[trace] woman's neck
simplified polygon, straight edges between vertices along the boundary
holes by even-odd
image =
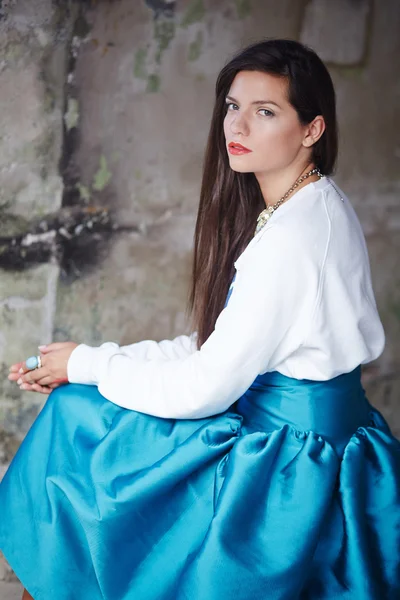
[[[272,206],[282,198],[293,185],[297,179],[315,168],[315,164],[310,161],[302,170],[297,166],[289,170],[272,174],[258,176],[256,175],[265,203],[267,207]],[[313,174],[304,180],[295,188],[284,202],[303,187],[312,182],[318,181],[318,174]]]

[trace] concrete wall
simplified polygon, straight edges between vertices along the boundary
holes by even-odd
[[[399,106],[400,6],[396,0],[279,0],[169,0],[129,0],[86,2],[39,0],[0,1],[0,375],[0,464],[9,462],[43,402],[43,396],[20,391],[6,380],[8,364],[35,353],[38,343],[69,339],[95,344],[111,339],[123,343],[149,338],[158,340],[188,331],[185,315],[195,217],[198,203],[202,159],[213,100],[216,73],[239,46],[265,36],[294,38],[311,45],[328,64],[336,86],[341,137],[341,155],[336,181],[347,191],[360,218],[367,238],[377,300],[388,338],[384,354],[363,372],[369,399],[382,410],[396,432],[400,435],[399,378],[400,350],[400,275],[397,267],[400,241],[399,164]]]

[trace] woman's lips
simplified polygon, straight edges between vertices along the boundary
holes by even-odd
[[[239,155],[246,154],[252,152],[251,150],[238,143],[230,142],[228,146],[228,150],[231,154],[235,155]]]

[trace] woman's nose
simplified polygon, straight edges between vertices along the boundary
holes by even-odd
[[[248,135],[249,131],[249,127],[246,119],[244,115],[242,114],[235,114],[235,115],[231,122],[231,132],[234,134],[239,134]]]

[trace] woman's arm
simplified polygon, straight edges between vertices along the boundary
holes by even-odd
[[[46,363],[44,367],[33,371],[27,368],[25,361],[11,365],[8,379],[21,385],[21,389],[48,394],[55,388],[68,382],[67,373],[67,365],[71,352],[79,345],[72,342],[61,342],[39,347],[43,364]],[[113,342],[108,342],[101,345],[99,349],[114,349],[128,356],[133,360],[153,360],[158,359],[168,360],[183,358],[197,350],[197,331],[189,335],[180,335],[171,340],[166,339],[159,342],[151,340],[145,340],[121,347]]]
[[[72,382],[97,385],[101,394],[117,405],[164,418],[199,418],[223,412],[247,390],[258,374],[271,370],[301,345],[307,333],[317,299],[320,274],[317,260],[306,250],[296,231],[275,224],[267,229],[249,251],[246,260],[242,261],[228,305],[220,313],[213,332],[199,350],[169,358],[157,349],[153,356],[146,351],[142,354],[132,354],[114,344],[108,344],[95,348],[82,344],[74,349],[68,361],[68,380]]]
[[[144,340],[128,345],[120,346],[111,342],[107,342],[99,347],[112,347],[117,348],[119,352],[128,356],[133,359],[148,360],[154,360],[158,359],[169,360],[183,358],[191,354],[197,350],[196,341],[197,343],[197,331],[189,335],[180,335],[171,340],[165,339],[158,342],[151,340]]]

